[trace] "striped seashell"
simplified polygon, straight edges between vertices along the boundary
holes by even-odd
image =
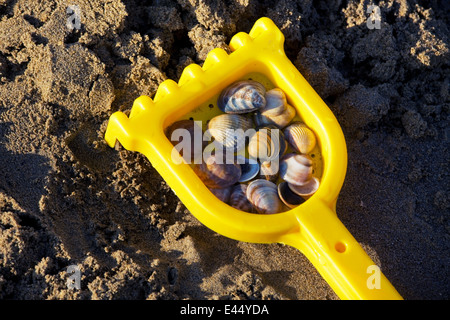
[[[249,201],[246,194],[247,186],[246,184],[239,184],[235,186],[232,189],[229,201],[229,205],[237,209],[242,211],[251,213],[253,210],[253,206]]]
[[[289,188],[295,193],[300,196],[304,196],[305,197],[313,195],[318,189],[320,185],[319,179],[315,178],[317,177],[312,177],[307,183],[301,186],[299,186],[288,183]]]
[[[266,161],[270,161],[278,158],[286,152],[287,148],[287,144],[285,140],[284,135],[281,130],[274,126],[267,126],[258,129],[255,134],[251,137],[248,146],[248,153],[251,158],[260,160],[262,162]]]
[[[284,129],[284,132],[286,139],[293,149],[302,154],[307,154],[311,152],[314,148],[316,144],[316,138],[314,132],[303,123],[299,122],[295,122]]]
[[[291,184],[299,186],[305,185],[312,177],[313,163],[312,159],[309,156],[291,153],[286,155],[281,159],[280,164],[280,177],[285,181]]]
[[[241,176],[241,169],[239,164],[231,163],[232,164],[225,163],[221,163],[224,161],[218,161],[215,155],[211,155],[207,160],[193,167],[194,171],[204,183],[207,187],[212,188],[225,188],[237,183]]]
[[[291,208],[291,209],[296,207],[306,201],[304,198],[292,191],[287,182],[281,182],[278,186],[278,194],[281,200],[287,207]]]
[[[242,150],[245,146],[246,137],[249,133],[246,131],[253,128],[253,121],[242,115],[232,114],[222,114],[217,116],[216,116],[209,121],[205,135],[206,139],[210,136],[214,138],[219,147],[222,147],[226,150],[230,150],[236,152]]]
[[[266,91],[264,87],[261,83],[251,80],[241,80],[243,81],[238,81],[232,84],[222,91],[218,99],[217,103],[220,110],[226,113],[235,114],[252,112],[259,109],[265,105],[265,93]]]
[[[278,195],[277,185],[274,183],[267,180],[262,179],[258,179],[253,181],[248,184],[246,194],[248,199],[252,204],[255,209],[258,213],[267,214],[272,214],[280,212],[282,209],[282,203]]]

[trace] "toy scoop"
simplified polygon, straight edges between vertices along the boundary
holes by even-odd
[[[202,223],[219,234],[240,241],[258,243],[282,243],[299,249],[309,260],[341,299],[403,299],[338,218],[336,212],[336,201],[344,181],[347,164],[347,152],[343,133],[333,113],[286,56],[283,49],[284,37],[282,33],[270,19],[264,17],[257,20],[249,34],[242,32],[236,34],[230,41],[231,54],[219,48],[212,50],[208,55],[202,67],[194,63],[185,68],[178,82],[167,80],[161,83],[153,99],[147,96],[142,96],[136,99],[128,116],[121,112],[116,112],[110,117],[105,136],[108,146],[113,147],[118,139],[124,148],[143,153],[191,213]],[[172,158],[173,145],[164,132],[167,127],[180,119],[209,120],[220,112],[217,107],[217,98],[222,89],[240,79],[252,79],[260,82],[267,87],[278,87],[284,91],[289,102],[296,110],[299,118],[315,132],[321,156],[321,179],[318,191],[301,205],[284,212],[268,215],[248,213],[233,208],[218,199],[205,185],[187,163],[175,164]]]

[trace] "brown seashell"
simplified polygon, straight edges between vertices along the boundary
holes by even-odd
[[[258,129],[255,134],[251,137],[248,146],[248,152],[249,156],[253,159],[257,159],[261,161],[268,161],[276,159],[280,157],[285,152],[287,148],[287,144],[284,138],[284,136],[281,130],[274,126],[267,126]]]
[[[262,125],[273,124],[280,128],[284,128],[286,126],[292,121],[296,114],[295,110],[292,106],[288,104],[284,93],[280,88],[276,88],[266,92],[266,104],[255,114],[254,118],[256,125]]]
[[[205,184],[208,188],[225,188],[237,183],[241,176],[241,169],[239,164],[234,163],[228,164],[218,160],[215,155],[211,155],[206,161],[200,164],[193,167],[194,171]]]
[[[223,202],[228,203],[230,198],[232,187],[230,186],[231,187],[223,188],[209,188],[209,189],[217,198]]]
[[[242,150],[245,146],[246,135],[248,134],[254,133],[254,129],[249,133],[248,130],[253,128],[253,121],[242,115],[234,114],[221,114],[211,119],[208,124],[208,129],[205,133],[206,136],[210,135],[214,138],[216,142],[226,150],[230,150],[234,152]]]
[[[292,147],[296,151],[303,154],[307,154],[311,152],[314,148],[316,144],[316,138],[314,132],[303,123],[297,122],[290,125],[284,129],[284,134],[288,142]]]
[[[304,198],[292,191],[287,182],[281,182],[278,186],[278,193],[280,198],[285,205],[292,209],[296,207],[306,201]]]
[[[266,102],[264,106],[259,110],[262,115],[269,116],[277,116],[282,114],[287,104],[286,96],[282,90],[278,88],[274,88],[266,92],[265,96]]]
[[[279,161],[265,161],[261,163],[260,168],[260,173],[259,178],[265,179],[275,183],[278,179],[279,173]]]
[[[251,213],[253,210],[253,206],[249,201],[246,195],[247,185],[243,184],[239,184],[235,186],[232,189],[229,201],[229,205],[237,209],[242,211]]]

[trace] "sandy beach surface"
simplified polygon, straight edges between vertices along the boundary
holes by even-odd
[[[134,100],[141,95],[153,96],[160,83],[167,79],[178,80],[184,67],[192,63],[202,64],[208,52],[217,47],[226,49],[232,36],[240,31],[249,32],[255,21],[262,16],[271,18],[284,34],[286,54],[332,110],[342,127],[348,148],[348,172],[336,206],[339,218],[405,299],[433,300],[450,298],[449,223],[450,196],[449,165],[449,74],[449,2],[444,0],[329,1],[181,0],[140,1],[134,0],[46,0],[0,0],[0,299],[221,299],[338,300],[336,295],[311,264],[297,249],[279,244],[251,244],[228,239],[206,228],[189,212],[144,156],[121,147],[109,148],[103,139],[109,117],[114,111],[129,111]],[[69,288],[67,269],[75,265],[80,275],[79,288]],[[368,9],[371,4],[379,5],[379,28],[370,24]]]

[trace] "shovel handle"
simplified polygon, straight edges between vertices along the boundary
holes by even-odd
[[[341,299],[360,300],[396,300],[403,299],[400,295],[371,259],[338,218],[334,210],[320,200],[304,207],[298,216],[299,230],[295,232],[288,234],[282,242],[298,249],[305,255]]]

